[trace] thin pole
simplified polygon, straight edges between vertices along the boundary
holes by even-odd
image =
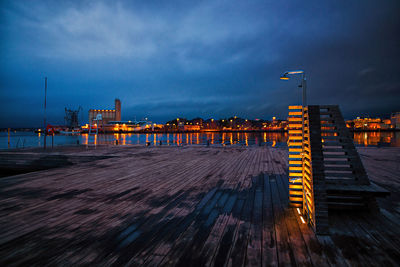
[[[304,78],[303,76],[302,85],[303,94],[302,99],[302,150],[301,154],[302,162],[302,183],[303,199],[303,214],[305,214],[305,206],[307,206],[308,205],[304,205],[306,202],[307,201],[305,192],[304,187],[304,165],[304,137],[305,133],[304,116],[305,111],[304,113],[305,105],[304,107],[305,102],[304,95],[305,97],[304,90]],[[308,215],[307,216],[308,218]]]
[[[303,71],[302,78],[302,124],[302,150],[301,154],[302,160],[302,179],[303,203],[303,214],[306,214],[307,200],[304,188],[304,163],[304,145],[305,139],[304,141],[305,131],[305,127],[304,123],[305,121],[304,117],[305,111],[306,102],[305,87],[305,74]],[[308,219],[308,215],[307,213],[307,217]]]
[[[44,107],[44,133],[45,131],[44,136],[44,149],[46,149],[46,142],[47,132],[46,127],[47,129],[46,120],[46,105],[47,89],[47,77],[45,77],[45,90]]]
[[[8,128],[8,148],[10,148],[10,128]]]
[[[303,73],[302,81],[303,97],[303,106],[304,108],[307,104],[306,93],[306,80],[305,73]]]

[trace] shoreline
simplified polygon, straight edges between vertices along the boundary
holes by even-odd
[[[189,131],[159,131],[146,130],[142,131],[117,131],[119,132],[111,131],[106,131],[101,133],[110,134],[130,133],[143,134],[147,134],[151,133],[151,134],[155,133],[160,134],[189,133],[200,133],[204,134],[211,133],[259,133],[267,132],[276,133],[287,133],[287,130],[209,130]],[[82,133],[86,134],[89,132],[83,132]]]
[[[132,133],[139,134],[152,134],[154,133],[161,134],[188,133],[246,133],[287,133],[289,130],[209,130],[187,131],[162,131],[143,130],[139,131],[100,131],[99,134],[134,134]],[[356,129],[348,129],[352,132],[400,132],[400,129],[377,129],[373,130],[363,129],[364,130]],[[20,132],[33,132],[37,133],[37,128],[16,128],[14,129],[10,129],[10,131],[15,132],[15,131]],[[0,132],[7,132],[9,128],[0,128]],[[88,131],[84,131],[79,134],[88,134]],[[56,133],[57,135],[61,133]]]

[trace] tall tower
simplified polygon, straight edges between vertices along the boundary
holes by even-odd
[[[121,121],[121,101],[119,99],[115,99],[115,121]]]

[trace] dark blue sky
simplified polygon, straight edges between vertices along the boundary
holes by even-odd
[[[286,118],[288,104],[298,104],[302,98],[296,80],[282,81],[278,77],[286,70],[304,68],[308,76],[309,104],[339,104],[347,119],[358,115],[387,115],[400,109],[400,0],[370,1],[219,1],[0,1],[0,127],[36,127],[43,124],[44,77],[48,76],[48,115],[50,123],[63,123],[64,107],[75,108],[82,105],[84,122],[89,108],[113,108],[114,97],[122,100],[122,120],[145,117],[157,122],[163,122],[176,116],[191,118],[198,116],[219,118],[237,115],[246,118],[270,118],[274,116]]]

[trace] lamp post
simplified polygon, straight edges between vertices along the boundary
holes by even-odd
[[[283,74],[280,78],[282,80],[288,80],[290,79],[289,75],[301,75],[301,85],[298,86],[302,88],[302,104],[303,108],[307,105],[306,96],[306,79],[305,72],[302,70],[297,70],[295,71],[288,71]]]
[[[302,158],[302,162],[304,162],[304,110],[307,104],[306,93],[306,79],[304,70],[296,70],[294,71],[287,71],[279,78],[282,80],[288,80],[290,79],[289,75],[301,75],[301,85],[298,86],[302,88],[302,140],[302,154],[301,152]],[[307,220],[309,220],[309,215],[308,217],[309,211],[307,205],[305,205],[304,204],[304,201],[308,201],[306,199],[305,191],[303,189],[303,214],[304,212],[304,205],[306,209],[307,215]],[[304,165],[302,168],[302,182],[304,188]]]
[[[45,131],[44,136],[44,149],[46,149],[47,130],[46,119],[46,106],[47,90],[47,77],[45,77],[45,90],[44,107],[44,133]]]

